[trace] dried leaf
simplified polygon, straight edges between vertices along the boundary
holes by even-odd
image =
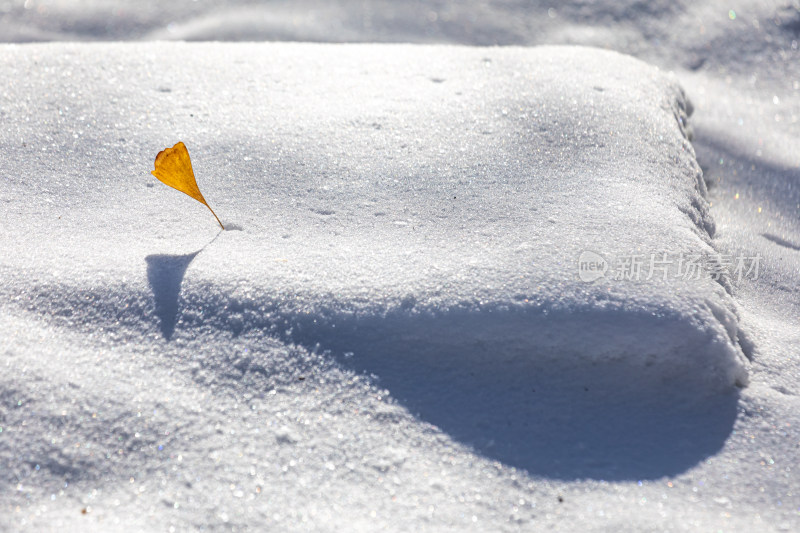
[[[204,198],[197,185],[188,151],[183,142],[179,142],[171,148],[167,148],[157,154],[154,164],[155,168],[151,173],[164,184],[184,193],[208,207],[224,231],[225,229],[221,222]]]

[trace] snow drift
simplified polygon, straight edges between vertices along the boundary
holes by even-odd
[[[723,287],[706,273],[689,281],[676,274],[615,280],[612,272],[589,284],[578,277],[578,258],[587,251],[604,257],[713,254],[703,180],[687,137],[687,102],[678,86],[653,68],[615,53],[566,48],[514,49],[420,48],[409,46],[218,45],[148,44],[132,45],[4,48],[2,70],[16,85],[6,89],[3,176],[3,197],[26,199],[7,204],[4,225],[21,230],[4,234],[5,295],[47,318],[68,313],[72,322],[126,324],[132,343],[158,327],[166,340],[205,328],[236,334],[257,328],[286,340],[371,358],[402,358],[425,352],[423,359],[453,353],[453,364],[514,365],[514,361],[602,363],[626,360],[635,376],[695,380],[713,389],[747,381],[735,310]],[[201,187],[232,230],[217,236],[205,212],[148,177],[153,153],[181,138],[190,148]],[[30,232],[36,232],[37,250],[29,249]]]
[[[0,115],[7,127],[0,130],[1,322],[5,371],[0,377],[0,468],[7,507],[25,510],[6,519],[15,528],[163,529],[164,525],[234,529],[267,523],[280,530],[399,529],[397,516],[440,529],[475,529],[478,516],[509,530],[551,515],[557,499],[547,483],[519,483],[515,468],[549,479],[646,480],[682,473],[722,448],[737,415],[737,387],[747,382],[746,347],[725,277],[681,275],[675,263],[658,275],[625,273],[620,258],[714,256],[704,182],[688,139],[690,106],[677,83],[651,66],[615,53],[579,48],[510,49],[377,45],[191,44],[4,45],[0,57]],[[202,193],[230,230],[221,233],[205,207],[157,182],[149,173],[155,153],[179,140],[187,144]],[[578,274],[581,256],[603,267],[591,282]],[[463,501],[479,502],[481,490],[499,494],[491,506]]]

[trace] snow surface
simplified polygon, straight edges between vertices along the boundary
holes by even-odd
[[[506,44],[579,43],[618,49],[664,67],[664,72],[618,54],[582,48],[473,48],[399,45],[125,44],[3,46],[0,52],[0,155],[2,240],[0,326],[0,453],[2,528],[12,530],[175,530],[195,529],[516,531],[521,530],[794,530],[800,528],[798,490],[798,280],[800,264],[797,22],[800,14],[795,3],[588,3],[551,7],[505,3],[421,4],[412,13],[393,3],[279,4],[268,10],[246,3],[137,3],[136,11],[108,2],[59,2],[0,2],[0,37],[7,41],[88,38],[278,39]],[[721,279],[579,280],[577,258],[588,249],[608,259],[638,253],[763,255],[759,279]],[[230,230],[220,234],[209,211],[149,176],[155,153],[178,140],[187,142],[201,189]]]

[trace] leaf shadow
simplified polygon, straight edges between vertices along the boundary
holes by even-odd
[[[222,233],[220,232],[211,241],[193,253],[177,255],[167,254],[153,254],[144,258],[147,265],[147,277],[154,297],[155,313],[159,320],[159,327],[163,336],[167,341],[171,340],[177,322],[179,306],[179,299],[182,282],[189,266],[196,256],[212,243]]]

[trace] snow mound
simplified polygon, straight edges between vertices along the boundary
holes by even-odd
[[[554,488],[536,479],[648,480],[685,472],[721,449],[737,421],[738,386],[747,383],[747,348],[726,276],[715,279],[706,268],[689,277],[675,265],[649,276],[648,260],[714,256],[705,184],[688,140],[690,106],[676,82],[650,66],[615,53],[579,48],[509,49],[376,45],[222,44],[11,45],[0,48],[1,99],[0,164],[0,247],[0,324],[5,371],[0,378],[0,482],[3,505],[25,512],[4,517],[10,529],[122,530],[200,527],[235,530],[269,523],[276,531],[397,529],[398,515],[437,529],[480,530],[476,515],[509,531],[559,512]],[[149,173],[156,153],[180,140],[187,144],[203,195],[230,230],[221,232],[207,208],[156,181]],[[463,501],[484,501],[487,493],[498,493],[498,502],[466,514]],[[624,257],[642,258],[642,271],[626,272]],[[511,522],[506,511],[523,500],[539,503],[518,508]]]
[[[3,235],[5,295],[48,318],[69,314],[70,324],[130,327],[130,341],[158,330],[166,341],[210,328],[230,336],[257,329],[286,341],[347,354],[367,368],[379,360],[424,361],[448,357],[448,365],[488,367],[510,373],[527,364],[603,365],[624,360],[634,380],[684,379],[714,390],[746,383],[746,360],[740,347],[735,306],[721,285],[706,272],[692,280],[672,272],[644,278],[611,271],[590,283],[579,278],[578,259],[586,253],[612,264],[615,258],[713,254],[704,184],[687,137],[688,105],[679,86],[653,68],[615,53],[576,48],[480,49],[350,45],[191,45],[163,44],[4,47],[2,72],[19,83],[5,90],[4,118],[15,127],[3,132],[3,198],[25,199],[8,204],[4,226],[18,229]],[[205,208],[148,178],[152,155],[180,139],[188,145],[202,190],[223,220],[241,230],[217,234]]]

